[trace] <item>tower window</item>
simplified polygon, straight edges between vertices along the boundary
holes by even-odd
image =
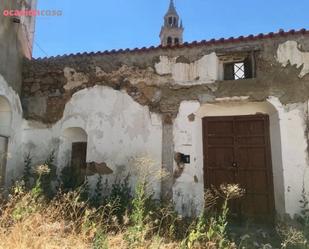
[[[170,26],[171,25],[173,24],[173,17],[169,17],[168,21]]]
[[[173,20],[173,25],[176,26],[177,26],[177,20],[175,16]]]
[[[175,38],[174,42],[176,46],[177,45],[179,44],[179,38]]]
[[[168,45],[172,45],[172,38],[170,37],[167,38],[167,43]]]

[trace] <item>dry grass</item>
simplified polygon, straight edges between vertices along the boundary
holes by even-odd
[[[79,191],[58,195],[51,201],[47,201],[41,197],[37,197],[31,192],[26,192],[22,188],[16,187],[8,200],[2,202],[0,206],[0,249],[60,249],[72,248],[76,249],[97,248],[116,248],[125,249],[130,248],[125,238],[126,229],[125,225],[119,225],[112,214],[114,208],[112,203],[95,209],[90,207],[87,202],[79,201]],[[178,248],[177,243],[163,243],[163,239],[155,240],[151,238],[137,248]],[[97,234],[102,230],[105,237],[104,243],[94,246]]]
[[[36,213],[21,221],[16,223],[9,229],[0,228],[0,249],[68,249],[72,248],[77,249],[84,249],[93,248],[92,242],[92,238],[81,233],[77,233],[72,230],[70,225],[66,224],[64,221],[60,222],[51,220],[48,216],[40,213]],[[128,249],[129,247],[124,238],[123,232],[115,235],[111,234],[107,236],[107,248]],[[135,249],[150,248],[156,249],[154,248],[170,249],[179,248],[179,243],[164,243],[161,241],[154,241],[150,240]]]
[[[65,223],[56,222],[48,219],[44,214],[34,213],[27,218],[14,224],[10,229],[1,228],[0,239],[0,248],[7,249],[17,249],[15,248],[24,249],[45,249],[76,248],[78,249],[91,248],[90,244],[81,236],[67,229]]]
[[[173,216],[171,207],[160,208],[156,215],[149,220],[145,227],[150,229],[144,240],[132,247],[126,238],[130,229],[134,225],[128,221],[123,224],[118,223],[115,216],[113,216],[113,212],[117,205],[112,203],[107,204],[98,208],[93,208],[86,202],[79,200],[80,193],[77,191],[64,194],[60,193],[49,202],[41,196],[36,196],[35,191],[27,192],[16,186],[9,199],[0,204],[0,249],[93,249],[132,249],[130,248],[141,249],[145,248],[154,249],[196,248],[211,249],[228,249],[235,248],[232,243],[225,243],[228,245],[223,247],[218,247],[219,242],[218,238],[226,240],[226,238],[214,234],[211,239],[207,239],[207,232],[210,224],[206,222],[203,226],[198,226],[199,221],[193,221],[192,225],[185,226],[185,221]],[[177,240],[175,235],[169,234],[171,222],[175,224],[176,229],[182,226],[190,233],[194,232],[193,237],[197,235],[199,238],[192,242],[188,243],[190,238],[189,234],[183,234],[181,238]],[[213,206],[216,202],[217,197],[208,191],[206,202],[211,203],[207,207]],[[225,190],[229,193],[236,193],[237,188],[227,189],[223,188],[220,194],[225,194]],[[164,218],[164,222],[154,223],[159,217]],[[159,224],[160,229],[157,228]]]
[[[236,185],[222,185],[218,190],[214,188],[205,192],[205,211],[196,219],[191,220],[180,217],[175,211],[171,203],[163,205],[151,200],[153,184],[166,177],[166,172],[154,171],[153,161],[141,159],[136,162],[136,174],[138,183],[135,189],[134,197],[130,202],[129,207],[125,206],[125,213],[121,213],[121,220],[117,215],[120,208],[119,200],[107,199],[108,201],[100,206],[94,205],[87,201],[82,201],[82,189],[67,193],[60,192],[52,198],[45,198],[42,188],[41,176],[50,173],[48,165],[37,166],[38,176],[35,186],[30,190],[26,191],[23,184],[18,184],[13,188],[9,197],[0,201],[0,249],[115,249],[141,249],[145,248],[154,249],[167,249],[182,248],[195,249],[199,248],[208,249],[236,249],[235,243],[228,238],[226,232],[228,209],[228,200],[238,198],[243,195],[243,190]],[[216,204],[219,198],[225,200],[221,212],[211,217],[207,216]],[[288,244],[294,244],[294,240],[286,240]],[[286,237],[291,238],[290,232]]]

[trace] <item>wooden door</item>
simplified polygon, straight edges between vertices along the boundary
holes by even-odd
[[[8,147],[8,138],[3,136],[0,136],[0,187],[2,187],[5,183],[6,168]]]
[[[254,218],[265,217],[272,217],[274,213],[273,182],[271,160],[269,132],[269,120],[267,115],[251,115],[249,116],[211,117],[207,117],[203,119],[204,166],[204,181],[205,187],[209,187],[213,185],[217,187],[224,183],[235,183],[240,185],[246,192],[244,197],[232,207],[232,211],[237,213],[243,217],[250,217]]]
[[[77,184],[81,184],[85,181],[84,180],[86,169],[86,164],[87,146],[87,142],[77,142],[72,144],[71,164],[71,168],[72,166],[75,170],[76,175],[78,179],[77,180]]]

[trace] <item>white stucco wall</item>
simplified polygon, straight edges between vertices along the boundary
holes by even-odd
[[[10,181],[20,174],[23,168],[23,156],[21,150],[22,130],[22,110],[20,101],[19,97],[16,92],[12,89],[0,74],[0,98],[9,104],[9,108],[5,108],[0,114],[0,135],[5,136],[9,138],[8,145],[8,154],[6,168],[6,184],[10,184]]]
[[[305,126],[306,118],[307,104],[305,103],[299,103],[285,106],[280,108],[278,108],[280,116],[280,122],[282,138],[282,157],[285,187],[286,212],[292,214],[300,212],[299,205],[300,207],[301,192],[303,188],[303,184],[305,183],[305,189],[308,194],[309,192],[309,187],[308,183],[309,179],[307,151],[306,124]]]
[[[175,182],[173,189],[173,197],[178,211],[185,215],[195,215],[204,207],[204,194],[203,161],[202,138],[200,135],[202,131],[202,123],[196,117],[194,122],[189,122],[188,115],[196,112],[201,107],[198,101],[186,101],[181,103],[178,115],[174,123],[174,137],[175,151],[191,156],[191,160],[190,164],[186,164],[182,174]],[[197,177],[198,181],[194,182],[194,177]],[[176,169],[176,165],[174,162],[174,168]]]
[[[104,162],[113,170],[115,174],[123,174],[124,176],[133,169],[134,162],[134,158],[145,156],[149,157],[154,160],[158,172],[161,168],[162,128],[161,118],[159,115],[150,113],[148,107],[144,107],[137,103],[128,95],[124,92],[117,91],[108,87],[100,86],[82,90],[74,94],[71,99],[66,105],[64,112],[63,118],[53,126],[49,127],[29,122],[25,125],[24,140],[24,151],[30,151],[35,156],[34,160],[38,162],[44,160],[54,147],[57,153],[57,164],[60,168],[66,166],[70,156],[69,150],[65,144],[65,136],[64,132],[67,128],[78,127],[86,131],[88,138],[87,159],[88,163],[93,161],[99,163]],[[158,181],[154,187],[158,195],[160,191],[160,184]],[[95,182],[98,176],[90,177],[90,181]]]
[[[176,181],[173,188],[174,198],[177,210],[182,212],[187,215],[199,212],[203,206],[204,202],[203,198],[204,190],[203,167],[202,118],[206,116],[218,116],[249,115],[260,113],[268,114],[270,118],[270,132],[272,159],[274,182],[274,191],[276,211],[281,214],[287,213],[293,215],[299,211],[299,202],[302,189],[303,181],[308,182],[309,178],[307,156],[307,144],[305,134],[305,111],[306,104],[299,104],[283,106],[276,98],[270,97],[267,102],[248,102],[245,97],[218,99],[216,103],[200,105],[198,101],[185,101],[181,103],[178,115],[174,124],[174,133],[175,151],[190,155],[191,157],[191,163],[186,165],[183,173]],[[188,116],[193,113],[195,116],[195,121],[189,121]],[[197,208],[192,210],[193,202]],[[309,184],[306,190],[309,191]]]
[[[300,69],[301,69],[299,76],[301,78],[305,76],[305,75],[309,73],[309,52],[305,52],[301,50],[300,44],[299,44],[295,41],[286,41],[278,46],[276,58],[278,62],[282,64],[283,67],[286,67],[289,63],[291,66],[295,66]]]
[[[215,52],[204,56],[198,60],[191,63],[187,63],[177,62],[177,57],[172,58],[165,56],[160,56],[160,62],[155,64],[155,68],[157,73],[160,75],[172,74],[171,75],[176,84],[183,85],[191,85],[208,84],[214,82],[220,78],[220,73],[222,70],[222,64],[220,68],[219,60]]]

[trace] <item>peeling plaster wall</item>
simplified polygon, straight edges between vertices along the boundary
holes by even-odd
[[[54,147],[57,151],[59,165],[64,166],[68,160],[68,150],[63,138],[64,128],[79,127],[85,130],[88,136],[88,161],[106,162],[115,172],[125,172],[131,156],[143,152],[152,154],[156,161],[161,162],[161,148],[163,148],[163,162],[168,170],[178,170],[177,162],[172,165],[173,157],[171,150],[191,155],[191,162],[171,180],[162,185],[168,193],[172,187],[177,209],[184,214],[198,213],[203,206],[203,185],[202,116],[241,115],[253,114],[257,112],[268,113],[270,117],[271,143],[276,209],[281,214],[286,212],[292,214],[298,211],[298,202],[300,198],[303,176],[307,180],[307,160],[308,154],[306,133],[308,129],[306,102],[309,98],[308,52],[309,48],[308,34],[278,36],[271,38],[227,42],[185,47],[126,52],[66,56],[25,62],[23,77],[23,89],[22,100],[24,111],[24,117],[28,120],[25,126],[25,151],[32,149],[41,161]],[[223,66],[218,57],[228,55],[248,52],[255,58],[255,78],[232,81],[223,80]],[[162,134],[161,115],[168,118],[164,118],[163,139]]]
[[[183,172],[180,177],[176,179],[173,189],[176,209],[187,215],[200,212],[203,206],[204,186],[203,171],[202,118],[206,116],[216,116],[249,115],[259,113],[264,113],[270,115],[270,133],[274,182],[274,190],[276,210],[279,214],[287,213],[293,215],[299,211],[299,204],[303,183],[309,181],[307,154],[307,142],[305,134],[306,128],[305,122],[306,116],[304,109],[307,104],[282,105],[276,98],[270,97],[267,102],[248,102],[247,97],[225,98],[213,103],[201,105],[196,101],[186,101],[181,103],[179,113],[174,124],[174,133],[175,151],[190,155],[191,157],[191,164],[186,164]],[[307,191],[309,191],[309,185],[306,184]],[[174,163],[174,169],[178,168]]]
[[[4,119],[0,119],[0,135],[4,136],[9,137],[8,151],[8,155],[6,169],[6,185],[10,184],[11,180],[15,178],[20,175],[20,173],[23,169],[23,156],[21,152],[21,145],[20,141],[22,140],[22,125],[23,121],[22,116],[22,110],[20,101],[19,97],[15,91],[11,88],[0,74],[0,97],[4,98],[8,101],[10,108],[10,114],[6,113],[5,115],[10,115],[11,120],[10,124],[4,123]]]
[[[20,19],[21,22],[18,24],[12,21],[12,18],[1,14],[0,17],[0,73],[10,86],[19,94],[21,93],[22,83],[22,66],[24,57],[31,59],[32,54],[32,44],[34,35],[35,23],[36,16],[21,16]],[[36,0],[18,1],[20,0],[10,0],[8,1],[2,1],[0,7],[0,13],[4,13],[4,10],[32,9],[36,9]]]
[[[44,161],[46,157],[53,147],[57,152],[57,164],[60,168],[66,166],[70,156],[66,145],[63,138],[65,129],[73,127],[78,127],[85,130],[88,137],[87,162],[95,162],[100,163],[105,162],[116,174],[124,176],[133,170],[134,158],[144,156],[149,157],[155,161],[155,166],[159,171],[161,168],[162,124],[160,115],[150,113],[148,107],[144,107],[135,102],[126,93],[114,90],[108,87],[98,86],[91,88],[82,90],[74,94],[71,99],[66,105],[62,119],[54,125],[48,126],[37,123],[28,122],[27,126],[24,133],[24,150],[32,152],[37,162]],[[154,186],[158,197],[160,191],[160,183],[156,182]],[[93,185],[96,180],[96,176],[89,178]]]
[[[286,67],[289,64],[298,68],[301,68],[301,71],[299,75],[300,78],[304,77],[305,75],[309,73],[309,52],[305,52],[301,50],[301,46],[295,41],[287,41],[287,42],[280,44],[277,50],[277,61],[282,64],[282,66]]]
[[[276,59],[281,57],[280,61],[286,61],[285,53],[294,57],[299,67],[298,59],[306,57],[306,53],[289,46],[283,46],[287,42],[295,42],[300,45],[304,51],[309,50],[309,40],[307,35],[288,35],[280,37],[257,40],[247,40],[235,43],[218,43],[205,46],[201,45],[185,48],[159,49],[141,52],[127,52],[96,54],[73,55],[33,61],[26,61],[24,67],[22,100],[25,118],[36,120],[51,124],[55,123],[62,118],[65,105],[77,91],[97,85],[109,86],[116,90],[126,91],[136,102],[149,108],[152,112],[170,114],[174,117],[177,116],[179,106],[182,101],[197,100],[204,102],[217,98],[239,96],[248,96],[251,100],[264,101],[269,96],[275,96],[284,104],[294,103],[306,101],[309,97],[309,87],[308,74],[301,78],[297,77],[303,69],[292,66],[285,66]],[[223,60],[233,55],[241,54],[242,56],[250,51],[255,60],[255,78],[246,79],[234,81],[230,80],[223,80]],[[280,52],[278,57],[278,49],[287,52]]]
[[[200,59],[191,63],[180,59],[184,57],[176,57],[170,58],[166,56],[160,56],[160,62],[156,63],[155,66],[156,72],[161,75],[171,74],[175,84],[184,85],[192,85],[207,84],[212,83],[220,79],[219,62],[218,58],[215,53],[210,53],[212,54],[205,55]]]

